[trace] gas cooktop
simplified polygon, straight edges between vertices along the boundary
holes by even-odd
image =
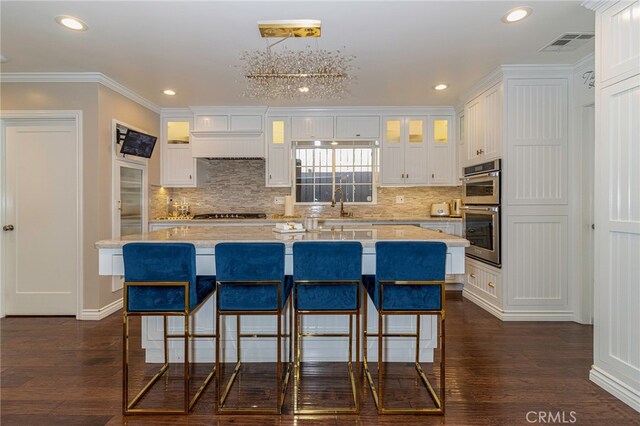
[[[207,213],[205,214],[198,214],[193,216],[193,220],[199,220],[222,219],[265,219],[267,216],[263,213]]]

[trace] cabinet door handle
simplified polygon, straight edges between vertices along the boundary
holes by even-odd
[[[488,286],[491,287],[495,287],[495,283],[493,281],[489,281],[491,282],[488,282]]]
[[[476,278],[476,275],[473,273],[471,273],[469,274],[471,278]]]
[[[404,174],[403,172],[402,177],[404,180]]]
[[[435,178],[435,174],[432,174],[432,178]]]
[[[189,180],[192,180],[192,175],[189,175]]]
[[[272,175],[270,173],[269,175],[269,179],[272,179]]]
[[[407,180],[409,178],[409,174],[407,172],[406,176]]]
[[[357,137],[358,137],[362,136],[359,134],[354,135]]]

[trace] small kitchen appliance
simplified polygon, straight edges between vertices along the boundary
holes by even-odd
[[[453,217],[461,217],[462,215],[462,203],[461,199],[452,199],[450,203],[450,216]]]
[[[450,215],[450,211],[449,204],[447,203],[433,203],[431,206],[431,211],[430,215],[433,217],[447,217]]]

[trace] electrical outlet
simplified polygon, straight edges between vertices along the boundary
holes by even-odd
[[[404,204],[405,200],[403,195],[400,195],[396,196],[396,204]]]
[[[278,196],[274,197],[274,204],[279,205],[284,205],[285,201],[285,197],[283,196]]]

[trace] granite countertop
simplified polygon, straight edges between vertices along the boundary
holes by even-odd
[[[219,242],[239,241],[252,242],[268,242],[281,241],[291,243],[295,241],[360,241],[364,248],[373,248],[376,241],[438,241],[446,243],[450,247],[468,247],[470,243],[466,239],[459,237],[409,225],[361,226],[337,226],[323,229],[318,232],[280,233],[274,232],[272,226],[197,227],[189,226],[180,226],[146,233],[127,236],[117,240],[106,240],[98,241],[95,245],[98,249],[115,248],[120,248],[128,242],[190,242],[200,248],[212,248]]]
[[[439,221],[452,222],[462,222],[462,217],[432,217],[428,216],[409,216],[375,217],[318,217],[319,223],[334,223],[338,222],[355,223],[381,223],[385,222],[394,223],[415,223]],[[149,223],[165,223],[174,224],[178,226],[187,226],[195,223],[200,224],[259,223],[263,223],[266,225],[288,221],[293,222],[302,222],[304,217],[285,218],[281,216],[277,217],[272,216],[264,219],[199,219],[159,218],[149,221]]]

